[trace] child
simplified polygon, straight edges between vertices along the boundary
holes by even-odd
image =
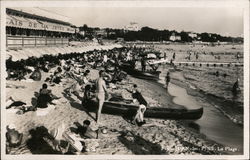
[[[96,139],[97,137],[97,132],[92,130],[89,126],[90,125],[90,121],[88,120],[84,120],[83,122],[83,126],[79,128],[80,135],[85,138]]]

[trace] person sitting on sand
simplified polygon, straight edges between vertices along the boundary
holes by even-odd
[[[60,73],[56,73],[56,74],[53,79],[53,82],[57,84],[58,84],[63,81],[61,80],[62,78],[60,75]]]
[[[89,126],[90,126],[90,121],[88,120],[84,120],[83,122],[83,126],[82,126],[78,128],[78,132],[80,133],[81,137],[85,138],[96,139],[98,135],[96,131],[92,130]]]
[[[35,81],[40,81],[42,76],[41,73],[41,72],[37,66],[36,68],[30,76],[30,78],[34,80]]]
[[[42,108],[46,108],[48,107],[48,103],[53,104],[52,101],[54,99],[58,99],[60,98],[56,96],[51,93],[51,90],[47,89],[47,87],[48,87],[46,83],[45,82],[42,86],[42,89],[40,89],[39,94],[37,99],[37,103],[36,107]]]

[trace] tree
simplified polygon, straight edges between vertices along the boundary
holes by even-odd
[[[181,38],[181,41],[186,42],[191,42],[192,40],[191,36],[190,38],[187,32],[182,31],[180,34]]]

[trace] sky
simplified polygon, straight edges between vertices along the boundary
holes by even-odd
[[[155,7],[148,8],[142,7],[138,8],[134,7],[98,7],[60,8],[50,8],[39,8],[59,15],[67,17],[68,21],[74,25],[79,26],[86,24],[91,27],[110,28],[122,28],[127,25],[131,22],[137,22],[140,27],[148,26],[153,28],[162,29],[174,30],[179,31],[191,31],[199,33],[205,32],[212,33],[217,33],[226,36],[243,36],[243,9],[239,8],[214,8],[209,7],[203,8],[192,8],[188,7],[184,8],[175,8],[171,7],[153,8]]]

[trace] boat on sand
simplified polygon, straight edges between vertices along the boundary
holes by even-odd
[[[159,107],[147,107],[147,109],[144,114],[144,116],[148,118],[165,119],[184,120],[195,120],[201,118],[203,114],[203,108],[189,110],[187,109],[178,109]],[[109,101],[105,101],[102,109],[102,113],[131,117],[135,115],[139,106],[134,104],[128,104],[124,102]],[[86,105],[85,104],[85,109],[86,109],[91,112],[95,112],[97,109],[98,105],[96,101],[92,100]]]
[[[130,66],[132,65],[128,63],[124,63],[119,67],[128,74],[133,76],[134,77],[142,79],[153,80],[158,80],[159,78],[159,74],[162,72],[158,71],[146,71],[144,72],[140,70],[136,69]]]

